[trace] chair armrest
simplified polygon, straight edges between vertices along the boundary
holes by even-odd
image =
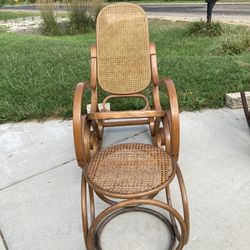
[[[171,148],[171,154],[175,160],[178,160],[179,151],[180,139],[180,129],[179,112],[178,101],[175,87],[173,82],[170,78],[166,78],[161,81],[165,86],[167,90],[169,98],[170,106],[170,110],[171,111],[167,112],[167,116],[169,123],[170,128]]]
[[[87,83],[78,83],[76,86],[74,94],[73,109],[73,129],[74,139],[75,151],[78,164],[82,168],[88,159],[90,154],[90,149],[88,145],[90,130],[90,126],[87,121],[87,117],[86,115],[82,115],[82,100],[83,94],[88,85]]]

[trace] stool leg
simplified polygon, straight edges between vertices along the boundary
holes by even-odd
[[[95,217],[95,207],[94,194],[93,189],[88,185],[89,192],[90,206],[91,222],[92,223],[94,221]]]
[[[183,209],[184,221],[186,226],[187,232],[185,239],[185,244],[187,244],[189,238],[190,230],[190,222],[189,209],[187,195],[183,177],[180,169],[177,163],[176,166],[176,173],[180,190],[181,194],[182,203]],[[170,218],[174,229],[175,231],[176,236],[179,241],[180,238],[180,233],[177,226],[175,219],[172,214],[170,214]],[[171,194],[169,185],[165,190],[166,192],[166,196],[168,204],[172,207]]]
[[[82,222],[83,234],[85,242],[86,248],[87,246],[86,242],[87,244],[88,227],[88,223],[87,206],[87,202],[86,191],[87,187],[85,177],[83,172],[82,176],[81,193],[81,204]]]

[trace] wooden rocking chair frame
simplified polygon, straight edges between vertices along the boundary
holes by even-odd
[[[77,84],[75,90],[73,108],[73,126],[75,149],[78,165],[83,169],[81,190],[82,202],[82,216],[83,234],[85,241],[87,250],[97,249],[93,242],[98,225],[109,215],[122,208],[124,209],[132,206],[137,207],[141,205],[150,205],[159,207],[169,212],[172,225],[175,235],[179,242],[176,249],[182,249],[184,245],[188,242],[189,234],[189,216],[188,201],[184,182],[180,168],[177,163],[179,154],[180,134],[180,127],[178,103],[175,87],[173,82],[169,77],[159,81],[157,65],[156,49],[154,43],[149,43],[150,58],[151,82],[149,87],[152,87],[153,107],[149,106],[147,98],[139,93],[113,94],[108,97],[141,97],[146,100],[146,106],[143,110],[133,111],[105,111],[106,98],[103,102],[104,111],[98,109],[98,95],[97,91],[98,81],[98,60],[97,45],[91,46],[91,75],[90,83],[82,82]],[[175,166],[173,175],[167,186],[158,188],[152,192],[146,192],[141,196],[130,194],[120,196],[124,200],[120,202],[115,202],[111,197],[120,198],[116,196],[111,196],[89,183],[86,177],[86,167],[90,161],[101,149],[103,135],[105,127],[138,125],[147,124],[151,132],[153,145],[158,148],[163,148],[171,158]],[[183,217],[177,210],[173,208],[171,200],[170,182],[176,176],[179,184],[183,208]],[[170,109],[166,111],[162,107],[160,103],[159,90],[160,85],[164,86],[169,97]],[[91,92],[91,108],[89,114],[83,114],[82,107],[84,91],[88,88]],[[94,193],[102,200],[111,206],[109,207],[96,217],[95,214],[95,204]],[[166,195],[166,203],[153,199],[162,189],[165,189]],[[122,3],[124,4],[115,4],[123,7],[122,5],[134,8],[141,8],[136,5]],[[88,225],[88,206],[90,211],[91,226]],[[87,204],[87,188],[89,197],[89,204]],[[135,118],[125,120],[123,118]],[[179,227],[177,226],[178,221]],[[104,8],[109,8],[110,6]]]

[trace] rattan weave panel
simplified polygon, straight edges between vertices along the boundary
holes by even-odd
[[[86,169],[86,176],[89,182],[100,189],[113,194],[136,194],[149,191],[157,188],[167,182],[173,174],[174,168],[170,158],[163,150],[148,144],[131,143],[129,144],[122,144],[113,146],[99,151],[90,161]]]
[[[96,33],[97,35],[97,68],[98,82],[103,89],[111,93],[118,94],[129,94],[139,92],[146,88],[150,82],[151,76],[150,62],[149,39],[147,18],[142,8],[134,4],[126,3],[119,3],[121,4],[109,5],[102,9],[97,19]]]

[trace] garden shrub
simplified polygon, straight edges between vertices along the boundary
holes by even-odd
[[[90,31],[95,28],[96,19],[99,12],[103,6],[103,1],[101,0],[71,0],[68,2],[69,8],[70,29],[70,30],[72,34],[76,34],[85,33]]]
[[[96,23],[96,21],[97,17],[99,13],[104,6],[104,0],[95,0],[93,2],[92,0],[92,5],[93,5],[92,10],[92,14],[94,17]]]
[[[6,0],[0,0],[0,6],[3,6],[6,2]]]
[[[211,54],[216,55],[221,55],[219,56],[228,55],[235,55],[240,54],[244,52],[250,52],[250,34],[244,33],[243,33],[239,35],[236,35],[224,38],[221,42],[210,50]]]
[[[89,31],[94,28],[95,23],[93,18],[88,11],[88,5],[86,1],[82,0],[71,0],[69,3],[69,11],[70,27],[71,33],[74,34],[85,33]]]
[[[42,21],[43,19],[42,33],[46,35],[59,35],[60,33],[59,27],[56,18],[57,20],[57,14],[55,10],[56,6],[54,0],[38,0],[38,5],[40,10]]]
[[[96,19],[98,14],[103,6],[103,0],[65,0],[67,5],[69,10],[68,14],[69,18],[69,23],[64,22],[58,24],[57,19],[57,11],[56,13],[57,3],[53,0],[38,0],[38,4],[43,22],[42,33],[48,35],[54,35],[79,34],[89,32],[95,28]]]
[[[218,22],[214,22],[208,23],[202,20],[194,22],[191,22],[188,26],[187,31],[187,35],[190,36],[194,35],[197,36],[210,36],[212,37],[219,36],[223,33],[223,29],[221,24]]]

